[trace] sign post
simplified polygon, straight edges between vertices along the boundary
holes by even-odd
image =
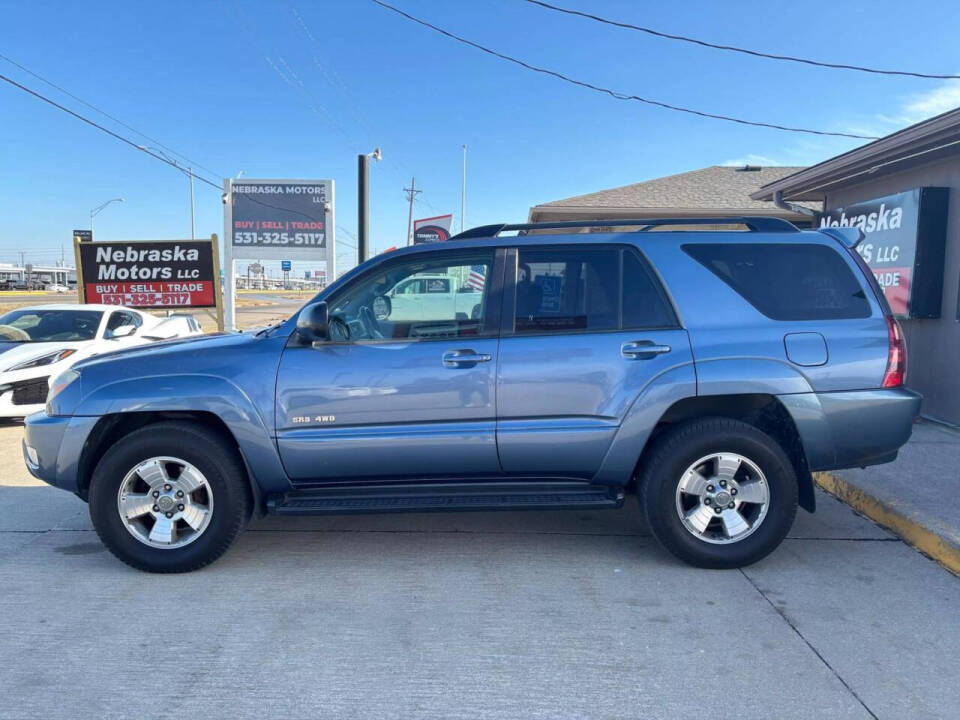
[[[189,308],[215,308],[219,330],[224,328],[220,289],[217,235],[207,240],[127,241],[92,243],[75,238],[74,247],[77,271],[77,284],[80,303],[97,303],[154,309]]]
[[[240,180],[228,179],[224,180],[224,256],[227,284],[224,295],[226,314],[225,323],[231,330],[235,329],[235,260],[325,260],[335,278],[336,262],[334,194],[333,180],[251,179]]]

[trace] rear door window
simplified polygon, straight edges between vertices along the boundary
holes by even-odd
[[[721,244],[687,244],[682,247],[685,252],[706,267],[763,314],[774,320],[786,321],[864,318],[871,316],[871,308],[863,288],[848,265],[834,249],[819,244],[725,243]]]
[[[677,319],[658,282],[636,250],[619,246],[586,245],[582,246],[534,247],[519,249],[516,293],[515,334],[610,331],[628,329],[677,327]]]

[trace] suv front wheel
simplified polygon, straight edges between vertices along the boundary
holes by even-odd
[[[94,470],[89,493],[90,516],[98,535],[112,553],[127,564],[144,571],[164,573],[191,571],[207,565],[225,552],[246,524],[250,514],[251,499],[243,467],[236,449],[220,435],[198,424],[187,422],[162,422],[141,428],[122,438],[107,451]]]
[[[733,568],[751,564],[766,556],[778,546],[792,526],[797,507],[798,485],[793,465],[777,442],[754,426],[728,418],[704,418],[685,423],[669,430],[660,437],[641,470],[640,501],[653,534],[672,553],[692,565],[709,568]]]

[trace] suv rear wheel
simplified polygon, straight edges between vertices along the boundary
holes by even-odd
[[[780,544],[792,525],[797,508],[798,484],[792,464],[777,442],[754,426],[727,418],[704,418],[685,423],[669,430],[659,439],[641,471],[640,500],[653,534],[669,551],[690,564],[710,568],[730,568],[748,565],[766,556]]]
[[[122,438],[105,453],[94,471],[89,496],[91,519],[100,538],[112,553],[127,564],[144,571],[166,573],[191,571],[207,565],[225,552],[245,525],[250,513],[251,502],[243,468],[236,450],[218,434],[199,425],[187,422],[163,422],[142,428]]]

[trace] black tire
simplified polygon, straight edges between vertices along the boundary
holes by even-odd
[[[105,546],[118,558],[134,568],[155,573],[173,573],[188,572],[204,567],[221,556],[245,527],[251,513],[252,502],[244,468],[236,448],[219,434],[192,422],[172,421],[148,425],[125,436],[105,453],[94,470],[89,493],[90,514],[94,527]],[[189,462],[204,475],[212,490],[214,502],[209,523],[195,540],[181,547],[166,549],[153,547],[138,540],[127,528],[118,511],[118,493],[123,479],[129,471],[145,460],[159,456],[173,456]]]
[[[639,500],[653,534],[663,546],[677,557],[694,566],[717,569],[742,567],[758,561],[776,549],[790,529],[795,517],[798,499],[798,483],[792,463],[777,442],[754,426],[728,418],[703,418],[684,423],[668,430],[659,438],[640,469]],[[767,512],[755,530],[741,540],[725,544],[713,544],[698,537],[686,528],[677,511],[677,489],[686,470],[699,459],[711,454],[722,452],[736,453],[752,461],[766,477],[769,495]]]

